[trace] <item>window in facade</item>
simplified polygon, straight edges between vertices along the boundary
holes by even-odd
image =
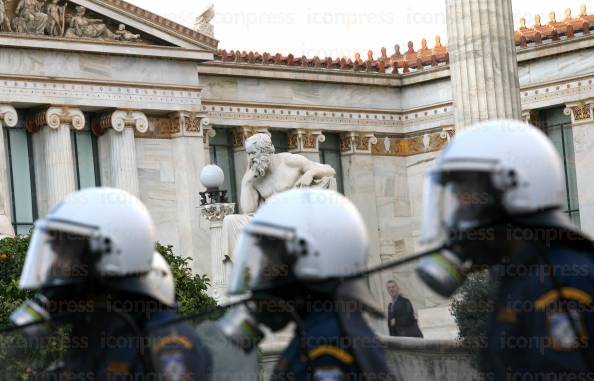
[[[563,113],[564,107],[544,110],[539,111],[539,125],[548,136],[561,156],[564,166],[566,195],[565,199],[564,212],[568,214],[571,220],[578,226],[580,225],[580,219],[575,162],[575,154],[573,142],[573,135],[571,123],[571,118]]]
[[[288,136],[286,132],[284,131],[271,131],[271,139],[272,143],[275,148],[275,153],[289,152],[288,151]]]
[[[210,162],[219,166],[223,170],[225,177],[224,183],[222,187],[227,191],[229,202],[238,202],[235,180],[235,175],[234,156],[231,129],[217,128],[215,137],[210,139]]]
[[[324,133],[325,141],[319,144],[320,156],[320,162],[331,166],[336,170],[337,189],[340,193],[344,193],[343,175],[340,148],[340,139],[339,134],[333,133]]]
[[[4,133],[8,170],[10,199],[12,216],[11,217],[15,233],[20,234],[29,234],[38,215],[36,199],[35,178],[32,142],[31,134],[26,131],[23,124],[24,118],[19,117],[19,125],[13,128],[5,128]]]
[[[81,189],[100,186],[100,176],[98,158],[97,137],[92,133],[88,122],[90,119],[87,115],[87,125],[83,131],[72,131],[71,135],[72,139],[72,151],[73,149],[76,188]]]

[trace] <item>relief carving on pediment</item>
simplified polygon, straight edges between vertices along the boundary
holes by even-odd
[[[142,42],[141,36],[126,29],[126,25],[115,22],[99,15],[90,14],[85,7],[62,0],[0,0],[0,32],[10,32],[22,34],[72,38],[85,38],[129,42]]]

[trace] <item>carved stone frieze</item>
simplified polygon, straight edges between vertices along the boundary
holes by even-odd
[[[372,154],[376,156],[398,156],[403,157],[438,151],[444,148],[455,134],[454,127],[446,127],[440,130],[435,130],[412,136],[402,135],[387,135],[378,137],[384,144],[377,144],[372,146]]]
[[[126,29],[126,25],[114,22],[101,15],[90,12],[84,7],[66,0],[20,0],[12,2],[0,0],[0,31],[32,35],[43,35],[55,37],[100,39],[105,40],[131,42],[141,42],[141,36]]]
[[[67,125],[76,130],[83,130],[85,126],[85,117],[80,109],[67,106],[58,106],[39,111],[31,115],[27,118],[26,125],[27,130],[32,133],[39,131],[42,128],[46,126],[49,128],[56,129],[63,125]]]

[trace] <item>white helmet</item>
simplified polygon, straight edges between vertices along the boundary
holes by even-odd
[[[294,189],[274,196],[258,209],[250,223],[242,231],[234,255],[234,265],[229,288],[229,294],[239,294],[260,289],[272,289],[285,285],[290,285],[296,281],[304,285],[315,284],[319,281],[336,279],[363,271],[367,268],[368,248],[368,236],[364,222],[356,207],[347,199],[335,191],[315,189]],[[353,296],[363,302],[371,302],[368,287],[353,287]]]
[[[428,173],[425,180],[421,234],[421,243],[440,246],[451,232],[466,230],[493,222],[502,215],[522,217],[545,211],[558,211],[564,205],[565,185],[563,167],[559,156],[550,140],[538,129],[528,124],[510,120],[498,120],[481,123],[466,129],[456,136],[438,157],[434,166]]]
[[[20,287],[24,289],[35,289],[45,286],[57,286],[86,279],[91,274],[100,278],[128,277],[134,275],[147,274],[152,269],[155,237],[154,225],[147,209],[136,197],[122,190],[109,188],[90,188],[70,194],[63,201],[53,208],[45,218],[36,222],[20,281]]]

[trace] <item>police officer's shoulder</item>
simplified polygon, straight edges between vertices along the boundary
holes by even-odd
[[[329,370],[335,368],[344,370],[353,365],[355,361],[353,354],[348,351],[349,344],[343,336],[337,315],[333,312],[321,312],[310,315],[304,322],[304,332],[307,340],[308,354],[309,361],[314,368],[323,370],[324,378],[319,379],[332,379],[327,377],[333,373]]]

